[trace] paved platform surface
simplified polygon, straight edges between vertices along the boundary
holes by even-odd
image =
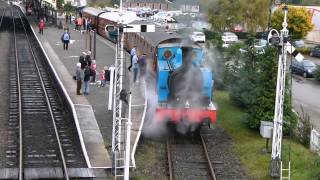
[[[71,78],[75,73],[75,66],[78,61],[79,57],[86,47],[86,45],[89,41],[87,35],[73,30],[71,25],[70,27],[71,39],[68,50],[64,50],[60,38],[63,31],[62,30],[52,26],[53,27],[46,27],[43,35],[36,33],[36,34],[49,57],[50,61],[56,69],[57,73],[75,106],[80,127],[87,149],[88,154],[92,167],[111,167],[111,154],[112,130],[112,111],[107,111],[108,101],[109,86],[103,87],[96,85],[90,85],[90,92],[88,96],[76,95],[76,82]],[[125,86],[129,91],[131,85],[131,91],[133,95],[132,102],[132,123],[131,143],[132,157],[134,156],[135,150],[139,139],[142,126],[145,107],[144,92],[143,83],[131,83],[130,78],[131,73],[126,70],[127,78],[127,82]],[[96,51],[97,72],[101,71],[105,65],[109,66],[114,64],[115,50],[115,45],[99,36],[97,36]],[[32,25],[37,33],[37,28],[35,23],[31,21]],[[127,57],[127,65],[129,62],[129,58]],[[96,79],[98,81],[98,73]]]

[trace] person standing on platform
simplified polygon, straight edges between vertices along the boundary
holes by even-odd
[[[129,71],[131,71],[131,68],[133,64],[132,60],[134,55],[136,55],[136,46],[134,45],[130,52],[130,66],[128,68]]]
[[[110,83],[110,71],[107,65],[106,67],[105,65],[104,70],[104,74],[105,84],[108,83]]]
[[[75,29],[73,30],[78,30],[79,29],[78,24],[78,22],[76,18],[74,21],[75,25]]]
[[[90,75],[91,75],[90,71],[90,67],[88,66],[86,66],[84,72],[84,95],[89,95],[89,87]]]
[[[82,55],[79,56],[79,61],[81,64],[81,69],[84,69],[86,65],[85,58],[86,54],[87,56],[86,52],[82,52]]]
[[[76,94],[78,95],[82,95],[82,93],[80,92],[82,84],[81,69],[81,63],[77,63],[76,66],[76,79],[77,83]]]
[[[78,29],[81,33],[82,32],[81,29],[83,22],[82,18],[80,16],[77,20]]]
[[[89,18],[87,24],[87,31],[89,31],[93,28],[91,28],[92,24],[92,20],[93,19]]]
[[[96,64],[96,60],[92,60],[91,67],[90,65],[91,75],[91,84],[95,84],[96,75],[96,71],[97,65]]]
[[[62,33],[61,39],[63,43],[63,46],[64,50],[68,50],[68,45],[70,41],[71,36],[70,35],[69,31],[66,29],[63,34]]]
[[[134,73],[133,76],[134,74],[133,80],[134,84],[136,82],[139,69],[138,60],[138,59],[137,55],[133,55],[132,59],[133,73]]]
[[[90,67],[92,63],[91,56],[91,51],[87,51],[86,54],[88,55],[85,56],[85,60],[86,64]]]
[[[38,26],[39,28],[39,33],[43,35],[43,30],[45,27],[45,23],[43,19],[41,19]]]
[[[104,87],[105,83],[105,71],[103,68],[103,71],[102,69],[100,73],[99,73],[100,87]]]
[[[143,54],[140,58],[138,62],[139,66],[139,79],[142,80],[142,79],[145,75],[146,71],[146,55],[144,52]]]

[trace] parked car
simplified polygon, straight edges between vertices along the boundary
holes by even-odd
[[[224,41],[226,43],[233,42],[237,42],[238,40],[238,36],[235,34],[231,32],[224,32],[222,36],[222,41]]]
[[[320,57],[320,45],[315,46],[312,50],[311,49],[310,56],[319,57]]]
[[[264,54],[265,52],[264,48],[262,47],[256,47],[253,49],[255,49],[257,54]],[[239,49],[240,53],[245,53],[249,52],[245,49],[241,48]]]
[[[305,44],[303,40],[296,40],[293,42],[293,46],[296,48],[300,48],[305,46]]]
[[[263,48],[267,46],[267,40],[263,39],[256,39],[254,42],[254,47],[258,49],[259,49]]]
[[[205,36],[203,32],[193,32],[193,33],[189,35],[191,36],[189,36],[192,41],[199,42],[205,42],[206,40]]]
[[[308,60],[303,60],[300,62],[296,60],[293,60],[291,65],[290,67],[292,71],[292,73],[300,74],[304,76],[303,77],[307,78],[308,77],[313,77],[314,74],[313,74],[316,69],[316,66],[312,61]]]

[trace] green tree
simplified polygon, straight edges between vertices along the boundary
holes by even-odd
[[[264,0],[242,0],[241,3],[242,3],[240,10],[242,12],[239,12],[243,18],[243,23],[246,27],[248,32],[253,32],[262,31],[266,29],[268,24],[269,6],[270,1]]]
[[[277,51],[271,48],[267,48],[265,51],[265,54],[258,54],[255,56],[257,64],[255,71],[259,71],[255,77],[256,79],[255,93],[253,99],[254,99],[248,110],[248,115],[249,113],[248,120],[249,126],[252,128],[259,128],[261,120],[268,121],[272,121],[274,114],[275,98],[277,70],[277,59],[275,58],[277,55]]]
[[[64,0],[57,0],[56,3],[56,5],[58,9],[62,9],[64,2]]]
[[[301,39],[305,37],[313,28],[313,25],[311,21],[312,14],[304,8],[298,8],[290,6],[288,8],[288,15],[287,19],[288,25],[288,29],[291,34],[293,39]],[[282,23],[284,19],[284,13],[282,9],[283,8],[280,8],[274,12],[272,16],[272,27],[278,30],[282,30]]]
[[[216,0],[210,3],[206,2],[200,1],[202,6],[208,6],[202,9],[208,9],[209,22],[211,23],[213,30],[221,32],[227,30],[231,30],[236,25],[240,24],[246,27],[248,32],[253,32],[260,31],[266,29],[268,20],[269,8],[269,1],[263,0]]]
[[[276,85],[278,53],[276,48],[269,47],[265,49],[265,53],[262,54],[257,52],[255,48],[252,48],[252,38],[249,38],[245,51],[229,59],[229,65],[227,70],[228,84],[231,99],[238,105],[246,110],[248,114],[246,118],[250,128],[258,129],[260,125],[260,121],[273,121],[275,103]],[[284,121],[289,122],[293,128],[296,127],[297,119],[291,110],[292,108],[290,97],[290,88],[287,84],[286,87],[284,105]],[[288,128],[285,124],[284,132],[288,134]]]
[[[242,20],[241,13],[240,15],[239,10],[240,4],[241,6],[240,0],[219,0],[212,2],[213,3],[209,6],[212,7],[208,9],[209,22],[211,23],[213,31],[217,31],[222,32],[226,30],[231,30],[235,25],[239,24]]]
[[[252,104],[254,100],[253,98],[256,90],[255,87],[257,83],[256,80],[256,72],[255,68],[257,64],[255,51],[251,48],[248,47],[244,48],[247,53],[240,53],[239,48],[233,46],[230,48],[235,50],[228,51],[228,54],[226,58],[227,64],[227,80],[230,93],[230,96],[234,103],[241,107],[245,109],[249,109]]]
[[[76,10],[74,6],[71,5],[71,2],[66,2],[68,3],[64,5],[64,8],[63,8],[67,15],[69,15],[73,13],[74,11],[75,13],[75,9]]]

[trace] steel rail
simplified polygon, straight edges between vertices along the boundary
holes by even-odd
[[[15,56],[16,66],[17,79],[18,97],[18,102],[19,116],[19,180],[23,180],[23,142],[22,138],[23,134],[22,129],[22,104],[20,80],[19,62],[18,58],[17,41],[16,35],[15,18],[13,13],[13,9],[11,9],[12,21],[13,21],[14,37]]]
[[[169,180],[173,180],[173,176],[172,163],[171,155],[170,146],[169,140],[167,138],[166,144],[167,158],[168,163],[169,175]]]
[[[0,28],[2,25],[2,23],[4,15],[6,11],[6,8],[4,8],[3,11],[0,22]]]
[[[201,144],[205,154],[207,162],[208,162],[209,169],[211,177],[213,180],[217,180],[213,167],[211,161],[209,157],[208,151],[204,140],[202,136],[203,135],[199,135],[201,139]],[[171,151],[170,146],[169,139],[167,139],[166,144],[167,157],[169,173],[169,180],[173,180],[173,173],[172,162]]]
[[[203,149],[204,149],[205,155],[208,162],[209,167],[210,171],[210,174],[213,180],[217,180],[213,167],[211,161],[209,157],[208,151],[204,140],[201,134],[200,136],[201,140]]]
[[[37,59],[34,54],[27,32],[26,28],[19,11],[18,10],[18,14],[20,18],[21,23],[22,23],[25,34],[30,50],[31,54],[32,54],[33,60],[35,63],[36,68],[41,82],[41,86],[43,90],[47,104],[50,113],[51,119],[53,124],[56,137],[59,148],[62,164],[63,167],[64,177],[67,180],[69,180],[69,177],[66,162],[65,157],[63,151],[62,145],[60,141],[59,133],[57,127],[53,113],[53,112],[48,95],[46,90],[42,76],[38,65]]]

